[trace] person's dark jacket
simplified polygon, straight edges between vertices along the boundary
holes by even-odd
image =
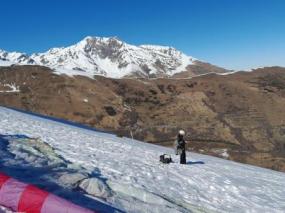
[[[176,155],[181,155],[183,151],[184,153],[186,149],[186,143],[183,137],[179,137],[178,135],[177,139],[176,139],[174,144],[175,152]]]

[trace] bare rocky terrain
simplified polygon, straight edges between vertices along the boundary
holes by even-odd
[[[174,79],[110,79],[98,76],[93,79],[81,76],[72,77],[54,74],[49,68],[38,66],[25,66],[0,67],[0,105],[14,107],[78,122],[106,130],[114,132],[119,136],[129,136],[148,142],[167,146],[171,146],[179,128],[186,129],[189,150],[221,157],[236,161],[260,166],[285,172],[285,68],[275,67],[259,69],[252,72],[240,72],[228,75],[220,75],[212,74],[186,79],[181,79],[182,75]],[[203,63],[202,67],[208,66]]]

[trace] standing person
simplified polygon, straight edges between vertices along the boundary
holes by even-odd
[[[178,155],[179,153],[180,157],[180,164],[186,164],[186,143],[184,139],[185,133],[185,131],[184,130],[180,130],[178,134],[177,139],[175,141],[175,145],[174,143],[175,149],[175,154]]]

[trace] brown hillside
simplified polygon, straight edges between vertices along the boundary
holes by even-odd
[[[199,152],[227,158],[233,160],[282,171],[285,171],[285,69],[277,67],[259,69],[252,72],[241,72],[225,76],[212,74],[190,79],[108,79],[96,76],[95,80],[84,77],[71,77],[53,74],[48,68],[36,66],[15,66],[0,68],[0,104],[19,108],[76,121],[96,127],[116,132],[120,135],[130,136],[130,132],[138,139],[167,146],[171,145],[179,128],[187,130],[187,139],[190,140],[189,149]],[[21,92],[9,92],[11,83],[16,86]]]

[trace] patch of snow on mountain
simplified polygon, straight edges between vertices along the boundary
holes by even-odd
[[[6,88],[10,88],[7,90],[3,90],[1,91],[0,89],[0,93],[11,93],[20,92],[20,91],[19,87],[14,84],[4,84],[2,85]]]

